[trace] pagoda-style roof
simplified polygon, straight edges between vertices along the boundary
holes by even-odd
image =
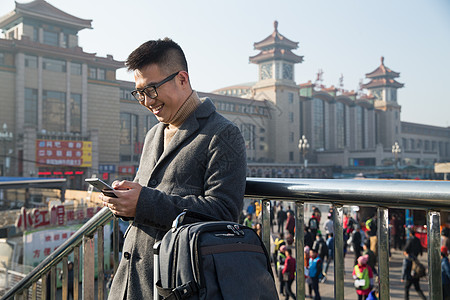
[[[25,17],[32,18],[52,23],[58,23],[62,26],[74,28],[78,31],[87,28],[92,29],[92,20],[84,19],[79,18],[62,11],[43,0],[36,0],[28,3],[21,3],[15,2],[16,6],[15,9],[6,15],[0,18],[0,28],[6,28],[8,25],[13,23],[18,19]]]
[[[384,57],[381,57],[381,63],[379,67],[372,72],[366,74],[366,78],[371,78],[370,82],[366,84],[361,84],[362,88],[366,88],[387,87],[401,88],[405,85],[398,82],[394,79],[400,76],[400,73],[393,71],[384,65]]]
[[[396,72],[393,71],[384,65],[384,58],[382,55],[381,59],[381,63],[379,67],[372,72],[366,74],[366,78],[388,77],[392,78],[396,78],[400,76],[400,73]]]
[[[250,62],[257,64],[265,61],[277,59],[285,60],[294,63],[301,63],[303,60],[303,56],[299,56],[294,53],[290,50],[298,48],[298,42],[294,42],[288,39],[278,32],[278,23],[276,20],[274,23],[274,32],[269,36],[263,40],[259,42],[254,43],[254,48],[261,51],[260,53],[254,56],[250,57]]]

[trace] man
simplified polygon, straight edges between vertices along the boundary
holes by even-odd
[[[312,287],[314,291],[315,297],[314,295],[314,300],[320,300],[321,298],[319,288],[319,280],[322,274],[322,261],[318,255],[318,252],[314,249],[310,249],[309,270],[309,275],[311,279],[312,283]]]
[[[375,213],[372,218],[368,219],[366,222],[366,224],[367,234],[370,241],[370,248],[374,253],[376,257],[378,252],[377,241],[377,217],[376,213]]]
[[[442,246],[441,249],[441,265],[442,281],[443,295],[443,299],[446,300],[450,299],[450,264],[448,258],[448,249],[446,246]]]
[[[292,255],[292,250],[287,248],[286,248],[284,253],[286,257],[284,267],[282,271],[284,284],[285,288],[285,300],[287,300],[290,298],[296,299],[296,297],[291,288],[292,284],[292,283],[295,279],[296,261],[296,260]]]
[[[167,38],[163,40],[147,41],[131,53],[126,62],[128,69],[134,71],[136,90],[131,93],[141,104],[153,113],[160,122],[147,133],[145,140],[139,168],[134,181],[115,181],[112,185],[118,198],[112,198],[101,194],[100,199],[116,215],[134,220],[126,231],[122,258],[113,280],[109,299],[153,299],[153,245],[170,229],[172,221],[185,209],[207,214],[222,220],[237,221],[239,214],[243,207],[243,198],[246,180],[246,168],[245,145],[239,129],[232,123],[217,113],[213,104],[209,99],[200,100],[196,92],[191,89],[186,59],[180,46]]]
[[[284,222],[285,222],[287,218],[287,214],[284,210],[282,205],[280,201],[279,208],[277,214],[278,233],[282,233],[283,231],[284,226]]]
[[[244,220],[243,225],[244,225],[250,228],[253,228],[252,214],[249,213]]]
[[[334,234],[334,226],[333,215],[330,211],[330,213],[328,213],[327,220],[324,225],[324,230],[326,234],[326,239],[327,239],[332,235]]]
[[[326,242],[323,238],[321,233],[319,232],[317,235],[316,239],[314,242],[312,249],[314,249],[318,254],[323,264],[323,261],[324,263],[326,256],[328,259],[328,247]]]
[[[292,213],[291,212],[287,212],[287,218],[286,229],[289,233],[290,235],[294,236],[295,228],[295,219]]]
[[[426,298],[422,291],[420,287],[420,279],[412,273],[412,262],[417,258],[418,254],[422,254],[422,247],[419,239],[415,235],[415,231],[411,227],[410,232],[410,237],[405,248],[404,253],[405,257],[403,261],[402,273],[402,277],[401,281],[405,283],[405,300],[409,300],[409,290],[412,284],[421,299],[426,299]]]

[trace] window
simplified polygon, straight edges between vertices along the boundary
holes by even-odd
[[[314,108],[313,117],[314,119],[313,124],[314,128],[313,141],[312,146],[313,144],[314,149],[324,149],[325,145],[325,139],[324,141],[325,133],[325,128],[324,123],[325,125],[324,114],[324,105],[323,100],[317,98],[313,98],[313,110]]]
[[[0,65],[4,65],[5,64],[4,53],[0,52]]]
[[[72,93],[71,95],[70,102],[70,116],[71,114],[70,123],[70,132],[73,133],[81,133],[81,126],[82,122],[81,117],[81,106],[82,108],[81,100],[82,96],[79,94]]]
[[[290,132],[289,135],[289,142],[292,143],[294,142],[294,132]]]
[[[290,92],[288,94],[288,100],[289,104],[293,104],[294,94]]]
[[[67,48],[69,47],[69,38],[68,34],[64,33],[63,36],[62,47]]]
[[[43,43],[48,45],[55,46],[59,46],[59,44],[58,33],[56,32],[45,30],[43,32]]]
[[[243,123],[245,124],[241,124],[241,132],[243,136],[246,145],[246,149],[249,150],[254,150],[255,148],[255,125],[251,124]]]
[[[345,139],[345,110],[345,106],[342,102],[337,102],[336,107],[336,123],[337,129],[336,127],[337,133],[336,139],[337,147],[338,149],[342,149],[346,146]]]
[[[39,41],[39,31],[37,27],[33,27],[33,41],[37,41],[35,42]]]
[[[72,75],[81,75],[82,73],[82,67],[81,63],[79,63],[71,62],[71,66],[69,67],[71,67],[70,71]]]
[[[127,113],[121,113],[120,116],[120,122],[121,126],[120,131],[120,145],[130,145],[135,143],[138,142],[138,138],[137,125],[138,117],[135,115]]]
[[[48,131],[63,132],[65,131],[65,127],[66,97],[66,93],[57,91],[49,91],[43,90],[43,114],[44,118],[42,118],[43,121],[42,128]]]
[[[37,57],[35,56],[29,55],[25,55],[25,67],[32,68],[37,68]]]
[[[146,116],[146,124],[145,129],[144,127],[145,132],[149,131],[152,127],[158,123],[160,123],[159,122],[153,114]]]
[[[293,112],[289,112],[289,122],[292,123],[294,122],[294,113]]]
[[[60,72],[66,72],[66,63],[65,61],[47,58],[43,58],[43,69],[51,71]]]
[[[38,94],[37,89],[25,88],[25,109],[24,114],[25,120],[25,124],[32,125],[37,125],[38,103]]]
[[[106,75],[106,73],[105,69],[98,69],[97,79],[101,80],[105,80],[106,78],[105,73]]]
[[[294,160],[294,154],[291,150],[291,152],[289,152],[289,160],[292,161]]]
[[[89,70],[89,78],[96,79],[97,77],[97,69],[92,67],[90,67]]]
[[[360,149],[364,149],[365,147],[365,129],[364,131],[365,126],[364,111],[363,107],[359,106],[356,106],[356,144],[359,150]]]

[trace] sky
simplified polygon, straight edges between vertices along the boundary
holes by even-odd
[[[170,37],[182,47],[188,60],[190,79],[194,89],[201,92],[210,92],[216,89],[257,80],[257,65],[249,63],[249,57],[258,54],[253,45],[273,33],[273,21],[278,20],[278,31],[287,38],[300,44],[293,52],[304,57],[304,62],[295,66],[295,83],[315,82],[318,70],[323,69],[323,84],[337,86],[342,73],[344,90],[358,90],[360,80],[367,84],[366,74],[372,72],[380,65],[380,59],[383,55],[385,66],[401,74],[397,81],[406,85],[398,91],[398,103],[402,106],[401,121],[446,127],[450,127],[450,90],[446,90],[450,82],[450,0],[322,0],[229,0],[225,1],[203,0],[180,1],[124,0],[45,0],[57,8],[80,18],[92,20],[92,29],[85,29],[79,32],[79,45],[87,52],[103,56],[110,54],[117,60],[125,61],[129,53],[147,40]],[[0,14],[4,15],[15,8],[14,0],[2,0]],[[117,79],[133,81],[133,76],[123,68],[117,72]],[[18,0],[19,3],[30,2]]]

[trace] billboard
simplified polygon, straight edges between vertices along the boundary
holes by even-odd
[[[36,142],[36,159],[39,165],[60,165],[78,167],[92,167],[92,141],[49,140],[39,139]]]

